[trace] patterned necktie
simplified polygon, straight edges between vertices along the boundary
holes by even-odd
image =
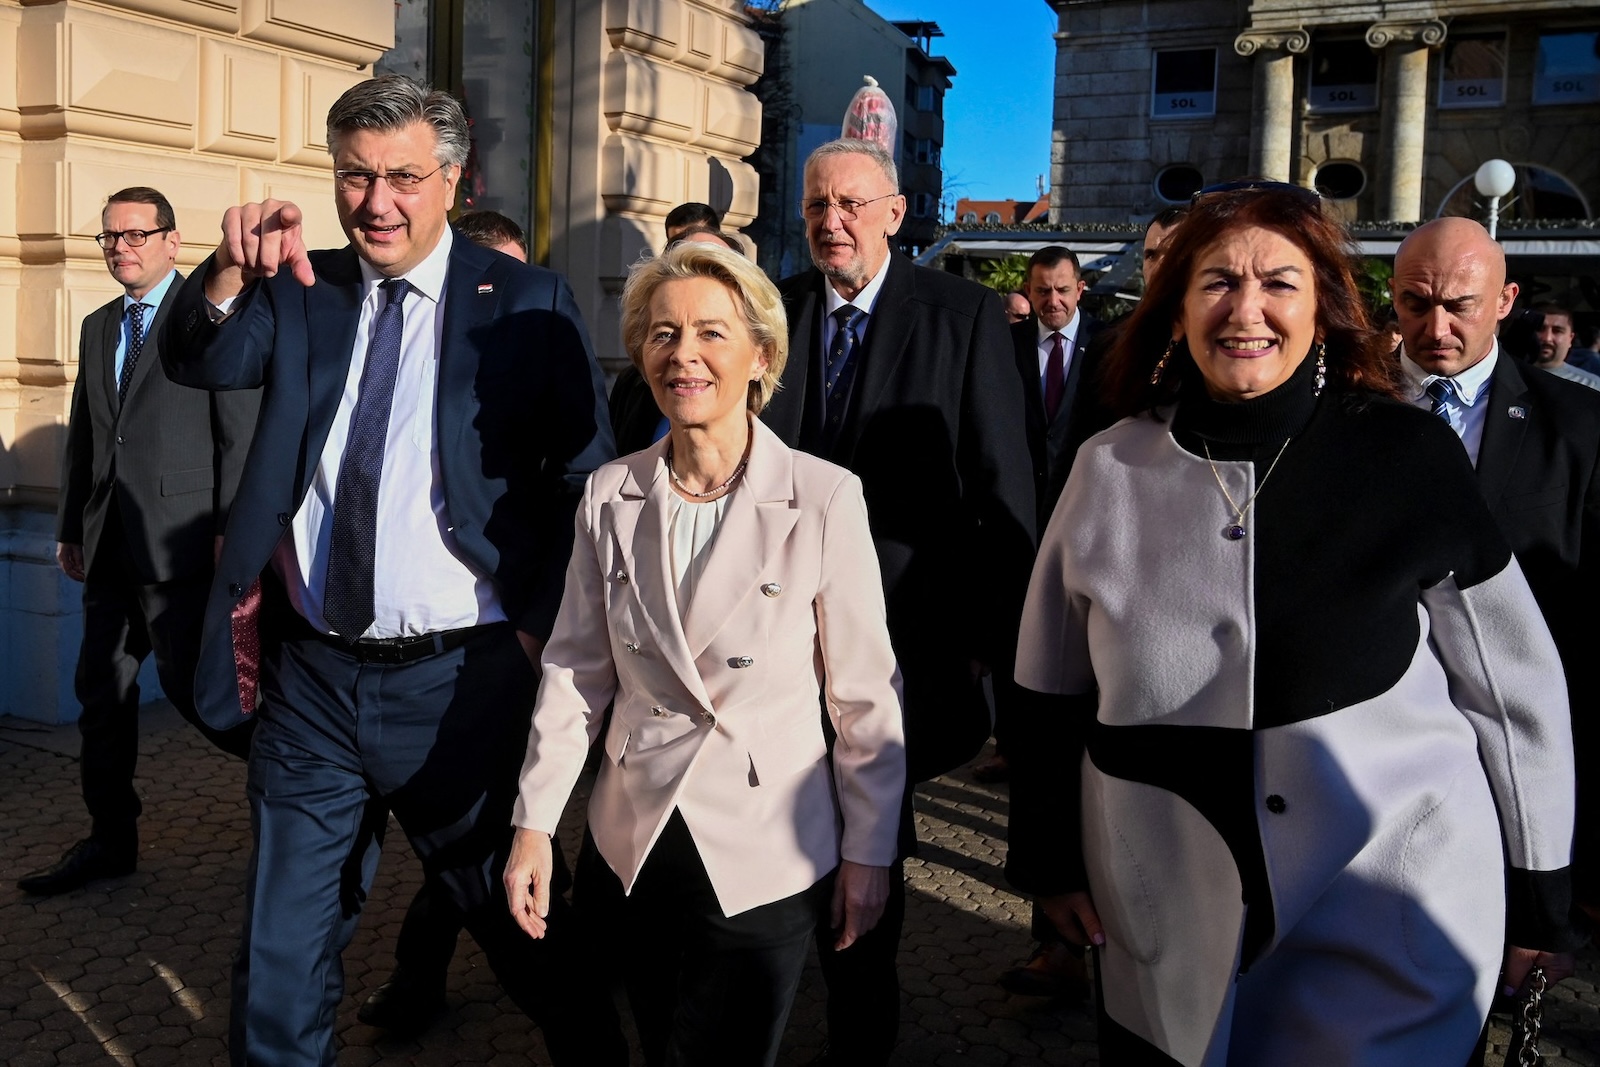
[[[825,394],[830,402],[835,395],[841,398],[847,397],[854,368],[853,354],[858,344],[856,329],[866,314],[853,305],[846,304],[833,312],[837,328],[827,356],[825,371]]]
[[[1045,371],[1044,402],[1048,421],[1053,421],[1059,409],[1064,389],[1064,351],[1063,336],[1058,332],[1053,332],[1051,336],[1052,344]]]
[[[376,509],[391,407],[400,357],[403,332],[403,302],[411,285],[401,278],[379,283],[387,298],[376,318],[336,484],[333,519],[324,594],[324,617],[337,633],[352,643],[370,627],[375,616],[374,588]]]
[[[128,307],[131,324],[131,332],[118,382],[118,397],[119,403],[125,399],[135,369],[145,341],[144,314],[148,307],[142,303],[134,303]]]
[[[1450,402],[1453,397],[1454,389],[1450,380],[1442,377],[1435,377],[1425,388],[1426,393],[1432,399],[1431,413],[1443,419],[1449,424],[1451,415]]]

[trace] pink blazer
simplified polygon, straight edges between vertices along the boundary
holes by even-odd
[[[606,465],[592,474],[576,519],[577,533],[561,606],[549,644],[513,821],[519,826],[553,833],[610,701],[616,700],[588,824],[600,852],[629,891],[674,807],[686,821],[724,912],[729,916],[802,891],[846,859],[874,866],[893,862],[905,771],[899,675],[887,632],[880,574],[858,478],[833,464],[789,449],[759,419],[744,480],[730,496],[690,609],[680,621],[670,570],[665,442]],[[830,769],[822,727],[820,695],[838,736]]]

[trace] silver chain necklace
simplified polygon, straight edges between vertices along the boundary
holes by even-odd
[[[1202,440],[1203,449],[1212,473],[1229,506],[1235,513],[1235,522],[1222,529],[1222,537],[1236,541],[1242,539],[1246,536],[1245,520],[1254,503],[1291,441],[1292,437],[1287,439],[1252,493],[1245,501],[1242,507],[1235,502],[1220,476],[1217,466],[1210,453],[1208,444]]]

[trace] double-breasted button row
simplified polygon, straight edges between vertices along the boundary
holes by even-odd
[[[715,714],[707,710],[703,710],[698,713],[702,723],[713,728],[717,722]],[[650,708],[651,715],[658,718],[665,718],[673,713],[663,705],[655,705]]]

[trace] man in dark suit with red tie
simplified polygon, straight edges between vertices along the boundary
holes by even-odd
[[[221,396],[171,383],[161,369],[157,339],[182,276],[174,267],[181,241],[171,203],[153,187],[129,187],[109,196],[97,240],[123,293],[88,316],[83,323],[65,452],[57,529],[57,560],[66,576],[83,584],[83,638],[74,679],[80,714],[82,792],[92,821],[90,834],[54,865],[19,880],[22,891],[45,896],[69,891],[95,879],[131,873],[137,862],[137,821],[142,807],[133,782],[137,757],[140,665],[153,653],[164,692],[175,708],[221,748],[241,758],[249,751],[249,731],[220,732],[202,724],[194,711],[193,682],[204,603],[212,572],[215,541],[222,531],[249,443],[259,396],[252,390]]]
[[[819,146],[806,161],[802,209],[815,268],[780,282],[790,329],[790,354],[779,391],[762,416],[787,444],[837,462],[861,478],[884,581],[888,625],[903,676],[909,784],[925,780],[967,763],[982,747],[993,725],[980,678],[985,670],[1008,676],[1034,548],[1035,509],[1031,461],[1021,420],[1022,390],[1012,365],[999,293],[950,274],[918,266],[889,248],[906,210],[893,159],[874,143],[846,138]],[[878,927],[841,953],[822,929],[817,943],[828,988],[829,1063],[874,1065],[886,1062],[895,1044],[900,1003],[894,962],[906,907],[903,876],[893,870],[888,905]],[[913,849],[908,791],[902,849]]]
[[[246,880],[244,934],[234,968],[229,1046],[233,1064],[328,1067],[335,1063],[334,1021],[343,990],[340,960],[373,877],[387,809],[399,820],[428,876],[460,911],[508,995],[540,1024],[556,1065],[622,1065],[628,1055],[604,985],[591,977],[564,901],[553,898],[547,938],[533,942],[514,926],[500,878],[511,837],[510,815],[538,677],[538,658],[560,601],[578,496],[589,472],[613,455],[600,372],[569,288],[560,276],[473,245],[446,222],[471,142],[459,102],[402,76],[384,75],[346,90],[327,116],[336,205],[349,247],[308,252],[296,205],[275,200],[228,209],[218,249],[177,294],[162,355],[173,379],[216,390],[264,386],[261,416],[209,598],[195,692],[200,713],[215,728],[257,719],[248,777],[254,847]]]

